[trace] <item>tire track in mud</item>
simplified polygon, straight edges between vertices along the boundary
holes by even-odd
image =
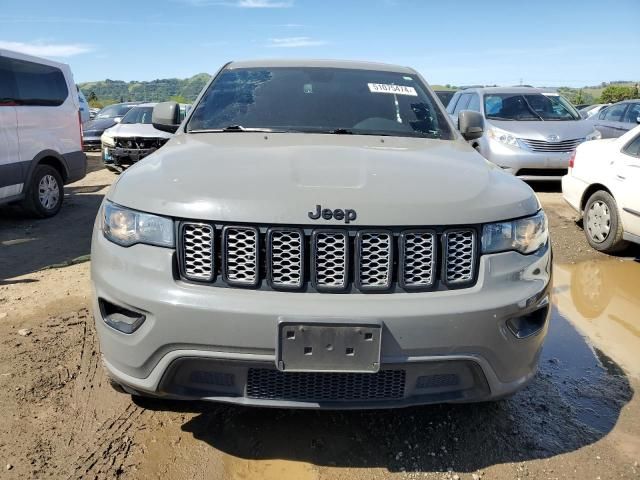
[[[1,352],[0,359],[18,363],[4,392],[0,392],[0,408],[11,405],[15,414],[11,416],[11,438],[2,446],[3,456],[13,457],[22,470],[12,470],[22,478],[81,478],[104,479],[121,478],[136,467],[132,457],[136,446],[133,437],[143,423],[139,421],[142,416],[151,414],[133,403],[128,395],[120,394],[113,390],[103,369],[91,313],[86,307],[81,309],[42,319],[34,318],[32,333],[16,341],[14,332],[7,332],[10,339],[2,343],[14,351]],[[4,329],[0,329],[0,336],[5,337]]]
[[[79,414],[75,416],[74,424],[69,434],[68,446],[72,448],[67,459],[70,465],[68,478],[112,478],[121,476],[130,465],[128,461],[133,444],[132,438],[135,429],[136,421],[145,411],[139,408],[126,396],[118,394],[111,389],[107,376],[102,368],[97,340],[91,317],[83,322],[82,343],[79,354],[77,376],[71,402]]]

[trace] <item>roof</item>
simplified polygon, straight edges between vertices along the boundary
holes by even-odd
[[[42,64],[56,67],[60,68],[64,67],[68,67],[68,64],[63,63],[50,60],[46,58],[30,55],[15,51],[4,49],[0,49],[0,56],[10,57],[21,60],[30,61],[34,63],[38,63]]]
[[[517,86],[513,87],[488,87],[468,88],[463,91],[475,91],[479,93],[509,94],[538,93],[558,93],[549,89],[530,87],[524,87]]]
[[[395,65],[382,63],[339,60],[289,59],[265,59],[261,60],[234,61],[230,62],[226,67],[230,69],[239,68],[298,67],[337,68],[383,71],[412,74],[418,73],[412,68]]]
[[[157,104],[157,102],[143,102],[145,103],[140,103],[133,106],[135,107],[155,107]]]

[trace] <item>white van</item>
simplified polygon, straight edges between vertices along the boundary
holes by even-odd
[[[55,215],[61,207],[64,195],[63,185],[79,180],[85,176],[87,166],[86,157],[82,150],[82,136],[78,92],[68,65],[40,58],[0,49],[0,205],[19,201],[27,211],[38,217],[47,217]]]

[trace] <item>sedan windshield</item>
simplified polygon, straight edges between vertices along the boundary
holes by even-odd
[[[97,119],[108,118],[123,117],[133,106],[127,105],[112,105],[102,109],[96,116]]]
[[[581,120],[580,115],[570,103],[560,95],[552,94],[530,93],[532,94],[484,94],[484,101],[485,115],[487,119],[514,121],[554,121]]]
[[[417,76],[401,73],[355,69],[304,67],[276,67],[272,68],[242,68],[223,71],[209,87],[193,113],[188,125],[188,132],[209,131],[264,131],[403,136],[448,139],[453,139],[453,133],[430,93]]]
[[[152,117],[153,107],[134,107],[124,116],[121,122],[123,124],[152,124]]]

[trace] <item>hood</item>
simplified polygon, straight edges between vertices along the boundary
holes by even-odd
[[[173,134],[156,129],[150,124],[125,124],[119,123],[109,129],[107,133],[111,136],[123,138],[130,137],[166,138],[171,138]]]
[[[344,220],[310,220],[308,212],[314,212],[318,204],[323,209],[351,209],[357,212],[356,226],[393,225],[449,225],[479,223],[509,219],[535,213],[539,207],[537,199],[529,186],[485,160],[463,141],[430,140],[409,138],[346,135],[244,133],[178,134],[163,147],[126,171],[108,194],[109,199],[123,206],[172,217],[218,221],[278,224],[344,225]]]
[[[103,131],[106,129],[111,127],[117,123],[111,118],[107,118],[105,119],[97,119],[91,120],[85,123],[83,127],[85,131]]]
[[[499,121],[490,119],[485,121],[489,124],[513,134],[516,137],[535,140],[547,140],[547,136],[554,135],[559,137],[557,141],[561,141],[586,137],[594,131],[593,124],[586,120],[566,121]]]

